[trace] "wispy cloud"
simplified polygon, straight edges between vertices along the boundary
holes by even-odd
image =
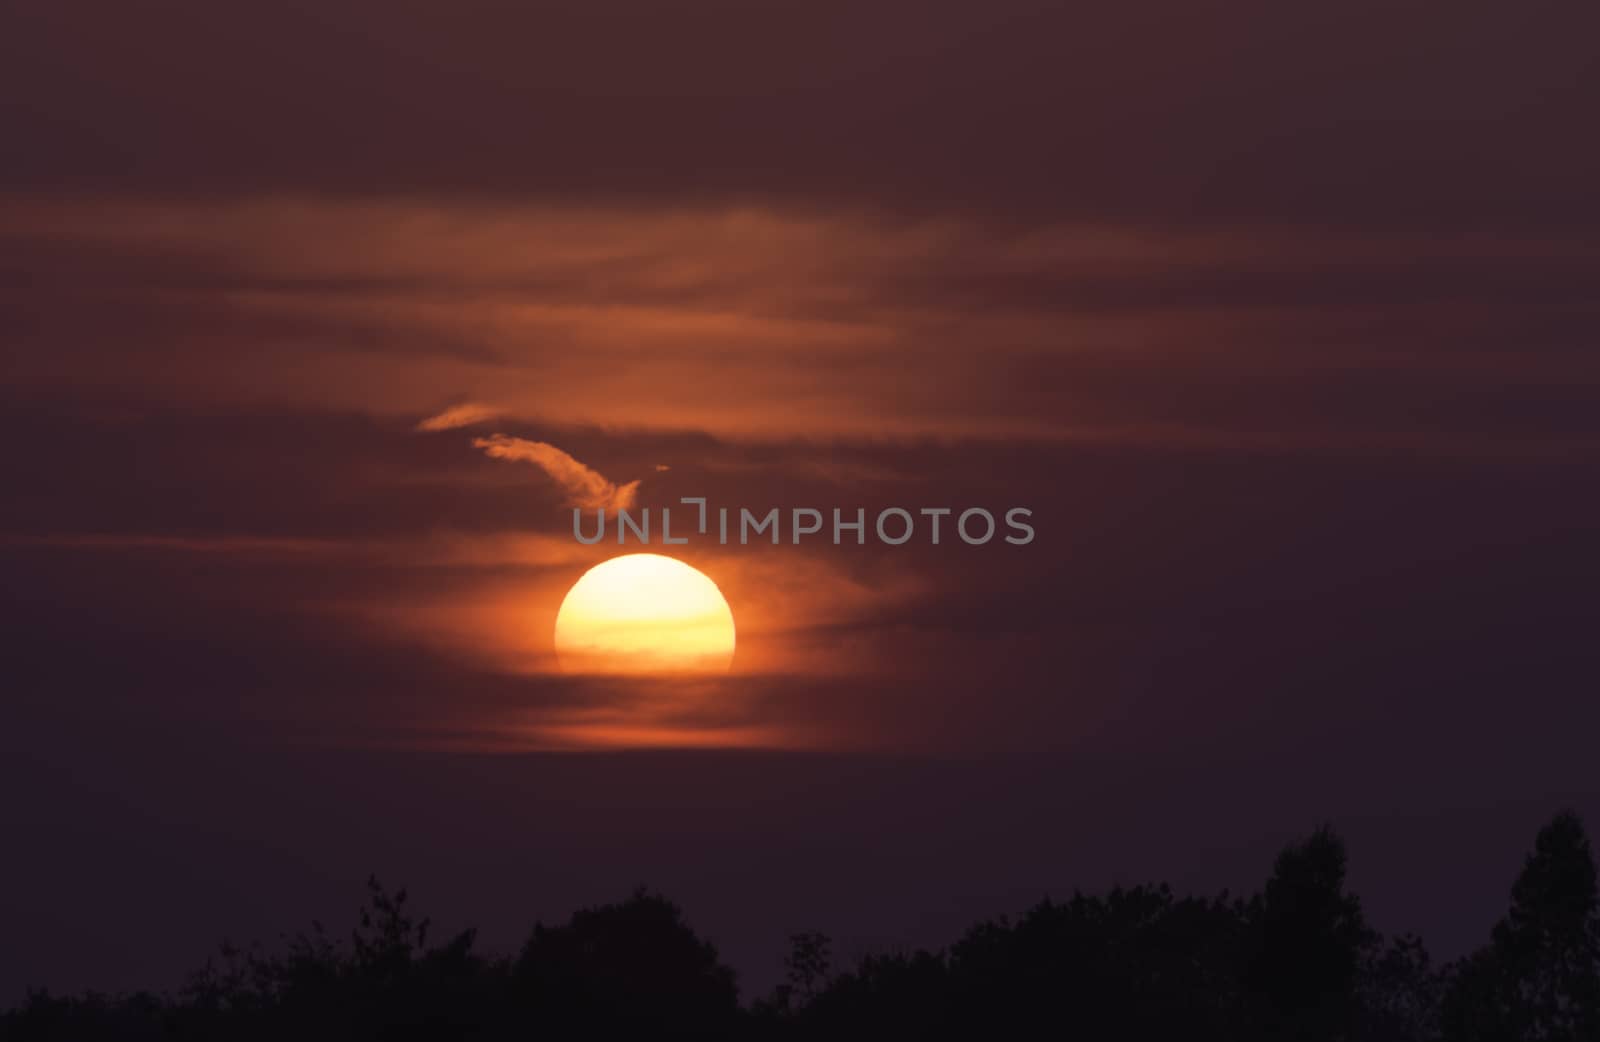
[[[11,547],[121,551],[161,551],[247,555],[286,555],[338,553],[349,545],[340,540],[231,534],[199,536],[123,533],[80,533],[0,534],[0,546]]]
[[[586,509],[629,509],[636,503],[638,480],[619,486],[554,445],[495,433],[491,437],[474,439],[473,445],[491,458],[532,463],[542,469],[562,488],[570,505]]]
[[[502,414],[502,410],[482,403],[466,402],[446,409],[419,422],[414,430],[421,432],[436,432],[456,429],[473,425],[497,418]]]

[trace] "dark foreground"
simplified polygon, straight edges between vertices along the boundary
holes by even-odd
[[[0,1040],[229,1039],[840,1038],[1064,1038],[1311,1042],[1315,1040],[1557,1042],[1600,1041],[1600,921],[1593,854],[1577,817],[1561,814],[1542,830],[1512,891],[1509,910],[1482,949],[1457,963],[1435,966],[1416,937],[1383,938],[1366,924],[1359,900],[1345,889],[1345,847],[1328,829],[1282,851],[1262,891],[1245,899],[1178,897],[1160,885],[1041,903],[1016,920],[978,923],[947,949],[873,956],[849,968],[832,966],[827,937],[807,933],[790,938],[787,985],[742,1007],[733,974],[664,897],[641,892],[617,904],[579,911],[564,925],[535,926],[520,952],[508,958],[477,952],[472,931],[437,941],[407,907],[404,892],[390,894],[375,881],[358,926],[344,939],[313,928],[274,952],[224,950],[173,995],[55,997],[40,992],[0,1018]]]

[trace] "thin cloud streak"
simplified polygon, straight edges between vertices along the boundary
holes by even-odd
[[[414,429],[418,432],[429,433],[447,431],[472,426],[499,418],[504,414],[502,409],[479,403],[468,402],[453,406],[420,421]]]
[[[498,433],[486,438],[474,438],[473,445],[491,458],[510,461],[528,462],[542,469],[563,491],[569,505],[583,509],[600,509],[619,510],[632,508],[637,498],[638,480],[619,486],[562,450],[547,443],[513,437]]]

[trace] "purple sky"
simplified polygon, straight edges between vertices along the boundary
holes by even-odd
[[[787,932],[819,927],[846,953],[947,940],[973,919],[1121,880],[1249,891],[1282,843],[1329,820],[1350,839],[1355,883],[1379,928],[1420,931],[1445,956],[1484,938],[1537,824],[1567,804],[1600,822],[1593,600],[1600,577],[1600,196],[1600,63],[1593,3],[1335,4],[1136,2],[1076,14],[1046,3],[589,4],[10,0],[0,7],[0,613],[9,679],[0,689],[0,1002],[27,986],[172,986],[219,942],[349,918],[368,872],[410,886],[423,908],[507,948],[530,926],[648,883],[676,899],[744,974],[746,996],[773,983]],[[697,494],[728,507],[1029,507],[1032,545],[689,547],[681,555],[720,583],[740,625],[735,670],[708,687],[570,677],[551,670],[550,629],[563,591],[604,552],[575,546],[560,475],[473,448],[493,433],[547,443],[654,509]],[[474,424],[419,431],[426,418],[466,404]]]

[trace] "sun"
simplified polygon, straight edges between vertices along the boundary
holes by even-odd
[[[709,577],[684,562],[660,554],[642,553],[614,557],[590,569],[568,590],[557,615],[553,640],[563,671],[577,673],[637,673],[725,672],[731,664],[736,642],[733,614],[722,592]]]

